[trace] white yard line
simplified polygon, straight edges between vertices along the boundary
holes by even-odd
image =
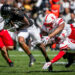
[[[56,62],[53,64],[67,64],[69,62]],[[44,64],[46,62],[41,62],[39,63]]]
[[[25,54],[21,55],[9,55],[12,57],[27,57],[27,55],[23,55]],[[67,64],[67,62],[56,62],[53,64]],[[34,54],[34,56],[39,57],[40,55],[40,57],[44,55],[36,54]],[[46,62],[42,62],[38,61],[38,63],[43,64]],[[53,56],[53,57],[57,55],[47,55],[49,56]],[[15,62],[17,62],[16,60]],[[74,62],[73,64],[75,64]],[[23,62],[23,61],[22,60],[22,62]]]
[[[24,56],[28,56],[26,55],[9,55],[13,57],[22,56],[23,57]],[[42,55],[38,54],[34,55],[36,54],[32,55],[37,57],[42,56],[44,55],[40,54]],[[47,55],[50,56],[57,56],[55,55]]]

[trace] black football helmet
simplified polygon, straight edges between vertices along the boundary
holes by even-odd
[[[11,5],[6,4],[2,6],[1,9],[1,16],[4,18],[9,17],[11,15],[11,11],[12,9]]]

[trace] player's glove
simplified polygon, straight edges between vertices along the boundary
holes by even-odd
[[[44,69],[44,70],[48,68],[52,63],[50,62],[46,62],[43,67],[42,69]]]
[[[15,28],[19,28],[19,27],[16,23],[15,26],[14,24]]]
[[[50,38],[49,36],[43,36],[43,39],[42,40],[44,44],[47,44],[49,42]]]

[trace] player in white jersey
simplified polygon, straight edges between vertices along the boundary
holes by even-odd
[[[50,62],[46,63],[45,64],[43,67],[43,69],[47,69],[51,64],[57,61],[67,53],[65,51],[69,49],[75,49],[75,24],[67,24],[64,22],[62,18],[56,18],[54,14],[47,14],[45,17],[45,19],[43,27],[42,27],[44,31],[48,33],[48,36],[45,36],[43,39],[43,40],[46,45],[50,39],[50,42],[52,38],[54,38],[57,44],[58,42],[60,50],[60,51],[57,56],[54,57]],[[72,62],[71,63],[69,62],[67,66],[70,66]],[[71,54],[75,56],[75,53],[73,53]]]

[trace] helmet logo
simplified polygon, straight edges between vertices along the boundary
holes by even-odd
[[[51,17],[54,21],[54,17],[52,16]]]

